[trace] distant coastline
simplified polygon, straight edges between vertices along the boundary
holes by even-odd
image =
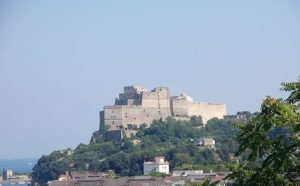
[[[24,158],[20,159],[0,159],[0,172],[2,173],[3,168],[10,169],[15,173],[28,173],[32,172],[32,169],[37,162],[39,158]]]

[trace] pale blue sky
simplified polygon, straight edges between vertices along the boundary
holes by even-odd
[[[233,114],[241,110],[257,111],[266,95],[284,96],[279,90],[281,81],[296,81],[300,73],[300,0],[269,0],[233,1],[229,0],[209,1],[80,1],[26,1],[0,0],[0,158],[38,157],[54,150],[76,147],[80,143],[88,143],[93,131],[97,130],[99,125],[98,113],[104,105],[112,104],[125,85],[139,85],[149,89],[158,86],[169,86],[172,96],[185,92],[198,101],[226,103],[228,112]]]

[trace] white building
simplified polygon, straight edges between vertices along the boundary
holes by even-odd
[[[144,175],[148,175],[151,172],[159,172],[167,174],[169,174],[169,162],[165,161],[164,162],[164,157],[155,157],[154,161],[150,162],[144,162]]]
[[[8,170],[4,168],[2,173],[3,177],[3,180],[7,180],[13,176],[13,174],[12,170]]]
[[[215,148],[215,140],[212,138],[198,138],[196,142],[197,146],[205,146],[211,148]]]

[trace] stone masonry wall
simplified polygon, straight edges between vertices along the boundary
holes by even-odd
[[[128,87],[124,87],[124,93],[119,94],[119,98],[116,99],[115,105],[108,106],[104,106],[104,110],[100,112],[100,130],[105,124],[110,126],[110,131],[119,130],[119,131],[124,130],[128,136],[130,132],[128,129],[128,124],[131,124],[139,126],[145,122],[149,127],[153,120],[165,119],[169,116],[172,116],[178,119],[186,120],[193,115],[202,116],[204,125],[210,118],[216,117],[221,119],[225,115],[227,115],[226,110],[226,104],[203,103],[193,102],[193,100],[185,94],[175,97],[170,98],[169,89],[165,87],[159,87],[149,92],[144,88],[135,86],[130,86]]]
[[[123,125],[123,110],[122,106],[119,106],[116,105],[112,106],[105,106],[104,109],[104,123],[112,128],[109,129],[111,130],[119,130],[121,125],[122,127]]]
[[[213,118],[214,117],[221,119],[226,115],[227,115],[226,109],[226,105],[224,104],[204,103],[193,102],[189,102],[185,100],[171,100],[172,104],[171,103],[172,107],[171,109],[173,115],[179,117],[186,117],[186,116],[190,117],[194,115],[198,116],[202,115],[203,123],[206,124],[208,120]]]
[[[170,106],[170,102],[169,89],[164,87],[158,87],[160,88],[155,88],[154,91],[150,92],[143,92],[142,95],[142,107],[145,108],[158,108],[156,109],[165,108],[169,108]]]
[[[144,108],[141,106],[136,106],[130,107],[126,106],[128,107],[123,107],[123,124],[125,132],[127,133],[128,125],[129,124],[137,125],[138,128],[141,124],[146,123],[149,127],[153,120],[166,119],[169,115],[170,117],[170,112],[168,108],[162,108],[158,110],[157,108]]]

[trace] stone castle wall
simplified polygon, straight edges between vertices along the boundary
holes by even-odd
[[[120,129],[119,126],[123,126],[123,107],[118,105],[113,105],[115,106],[105,106],[104,108],[104,112],[103,117],[104,115],[103,123],[111,127],[111,130],[118,130]]]
[[[142,95],[142,103],[141,103],[143,108],[154,108],[158,109],[163,108],[169,108],[170,106],[170,99],[169,90],[168,88],[160,87],[159,88],[155,88],[152,92],[143,92]]]
[[[206,124],[208,120],[212,119],[214,117],[221,119],[226,115],[227,115],[226,110],[226,105],[224,104],[204,103],[194,102],[190,102],[186,100],[182,100],[172,99],[171,102],[171,107],[172,115],[178,117],[190,117],[194,115],[198,116],[201,115],[202,117],[203,123]]]
[[[165,87],[159,87],[149,92],[144,88],[136,86],[131,86],[127,87],[124,87],[124,93],[119,94],[119,98],[115,99],[115,105],[108,106],[104,106],[104,110],[100,112],[100,130],[105,124],[109,126],[111,131],[120,130],[124,130],[127,134],[131,133],[128,129],[128,124],[131,124],[139,126],[145,122],[149,127],[153,120],[165,119],[170,116],[173,116],[177,119],[181,119],[185,120],[194,115],[202,116],[204,125],[209,119],[214,117],[221,118],[225,115],[227,115],[226,110],[226,104],[203,103],[193,102],[192,98],[184,94],[176,97],[170,97],[169,89]]]
[[[170,116],[170,112],[168,108],[159,108],[161,109],[153,108],[144,108],[140,106],[136,106],[138,107],[124,107],[123,114],[124,114],[123,119],[123,125],[126,132],[127,128],[128,123],[129,124],[133,124],[138,126],[138,128],[141,124],[145,123],[149,126],[152,122],[154,120],[164,119]]]

